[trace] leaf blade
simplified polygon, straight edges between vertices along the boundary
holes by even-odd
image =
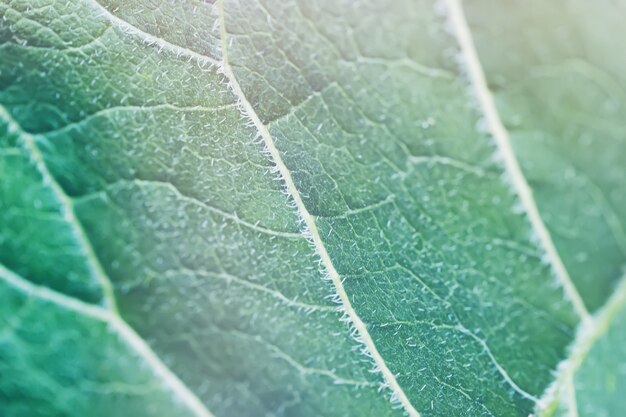
[[[1,25],[4,83],[11,86],[0,97],[8,112],[35,138],[48,168],[75,206],[76,215],[114,287],[122,315],[214,415],[348,415],[400,415],[384,398],[395,395],[412,415],[454,415],[458,410],[477,415],[526,415],[547,384],[572,335],[578,320],[554,283],[524,216],[512,211],[517,201],[501,177],[505,168],[492,160],[495,148],[485,133],[474,130],[480,116],[472,104],[464,77],[446,51],[459,51],[430,2],[382,4],[364,1],[359,8],[341,3],[300,4],[290,9],[276,2],[226,2],[223,26],[232,63],[222,75],[218,68],[225,52],[212,28],[216,13],[211,3],[165,2],[158,9],[146,8],[142,2],[87,1],[30,10],[17,2],[1,10],[16,25]],[[370,358],[358,351],[329,299],[335,292],[318,269],[320,256],[342,298],[385,378],[369,372]],[[255,114],[254,127],[238,111],[243,96],[248,115]],[[298,211],[315,235],[310,248]],[[85,274],[70,264],[70,271],[87,283]],[[46,282],[45,274],[34,270],[33,281]],[[72,19],[73,34],[58,23]],[[381,382],[393,389],[378,393],[375,386]],[[240,91],[233,96],[228,87],[229,80]],[[273,147],[271,159],[260,139]],[[15,68],[32,68],[22,76]],[[284,179],[276,179],[277,164]],[[285,185],[294,197],[284,196]],[[53,97],[60,90],[68,97]]]

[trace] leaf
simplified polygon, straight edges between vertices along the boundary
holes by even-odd
[[[483,0],[432,2],[374,2],[183,1],[3,0],[0,4],[0,319],[0,411],[7,416],[127,415],[158,416],[513,416],[574,412],[574,392],[580,415],[607,415],[620,408],[622,315],[625,285],[616,286],[624,260],[624,137],[621,131],[624,57],[618,56],[619,2],[591,6],[580,1],[506,3]]]

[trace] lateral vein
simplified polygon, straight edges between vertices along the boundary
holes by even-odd
[[[0,117],[4,118],[12,130],[18,133],[44,180],[51,188],[60,205],[65,219],[70,225],[85,254],[89,267],[100,283],[103,289],[104,307],[92,305],[45,287],[33,284],[8,270],[0,264],[0,279],[28,294],[32,295],[81,314],[106,322],[121,335],[126,342],[141,358],[145,360],[155,373],[174,394],[198,417],[214,417],[204,406],[201,402],[167,366],[161,362],[159,358],[132,328],[119,315],[115,300],[112,284],[103,269],[88,239],[84,230],[75,213],[73,203],[49,171],[33,136],[24,130],[2,105],[0,105]]]
[[[82,315],[88,316],[100,321],[108,321],[111,311],[97,305],[87,303],[83,301],[53,290],[48,287],[34,284],[0,264],[0,279],[12,287],[17,289],[24,293],[49,302],[62,307],[65,309],[74,311]]]
[[[534,402],[538,402],[538,398],[524,390],[511,378],[506,370],[502,366],[493,354],[490,349],[486,341],[480,338],[463,326],[458,324],[455,328],[462,333],[467,335],[472,338],[481,345],[492,363],[507,383],[517,392],[522,396]]]
[[[0,117],[4,118],[8,124],[10,129],[19,134],[26,149],[32,159],[44,182],[48,184],[60,206],[64,219],[69,224],[78,243],[84,252],[85,257],[89,268],[100,285],[103,293],[103,301],[106,306],[113,311],[117,311],[116,302],[112,285],[97,257],[75,212],[73,203],[50,172],[37,145],[35,138],[23,129],[19,124],[9,113],[4,106],[0,105]]]
[[[549,232],[542,219],[531,189],[526,180],[513,150],[508,132],[501,121],[493,96],[487,85],[486,78],[475,47],[460,0],[444,0],[448,11],[448,16],[461,51],[471,85],[484,115],[488,128],[495,140],[500,154],[503,159],[506,171],[517,193],[533,229],[536,234],[557,277],[573,307],[583,321],[588,321],[591,317],[567,271],[556,249]]]
[[[233,72],[228,59],[224,6],[223,0],[218,0],[217,5],[218,9],[222,52],[222,71],[230,82],[230,86],[246,114],[251,119],[261,136],[268,151],[277,167],[289,193],[295,202],[298,212],[311,235],[311,239],[324,267],[325,267],[341,301],[345,312],[371,355],[376,365],[380,370],[384,379],[394,395],[410,417],[421,417],[411,403],[377,349],[375,344],[365,325],[355,311],[343,286],[341,278],[336,270],[319,234],[314,218],[308,211],[286,165],[285,165],[270,133],[266,125],[264,125],[246,97]]]
[[[561,362],[558,367],[557,376],[554,382],[546,391],[536,405],[541,415],[550,411],[556,406],[563,389],[567,389],[568,384],[573,384],[573,377],[584,361],[597,340],[607,332],[615,316],[623,309],[626,304],[626,273],[621,279],[614,292],[602,308],[587,321],[581,322],[575,339],[573,343],[570,347],[570,353],[567,359]]]
[[[173,393],[183,403],[198,417],[214,417],[194,394],[189,389],[158,357],[147,344],[117,313],[97,305],[93,305],[50,289],[48,287],[36,285],[12,272],[0,264],[0,279],[12,287],[17,289],[26,294],[51,303],[61,307],[106,323],[124,339],[129,347],[137,353],[139,357],[143,359],[160,379]]]
[[[90,4],[97,9],[101,11],[103,17],[105,17],[111,24],[116,26],[123,31],[135,35],[148,45],[155,45],[163,49],[168,50],[179,56],[186,56],[196,60],[201,63],[213,65],[217,65],[217,61],[211,57],[180,46],[158,37],[150,34],[142,30],[128,22],[118,17],[112,13],[102,5],[95,0],[85,0]]]
[[[123,179],[106,185],[105,190],[114,190],[128,188],[133,185],[140,186],[146,188],[156,188],[161,187],[175,194],[177,198],[202,208],[223,218],[230,220],[235,224],[263,234],[275,237],[280,237],[288,239],[301,239],[304,237],[301,233],[280,231],[267,228],[257,223],[252,223],[245,220],[238,216],[236,212],[230,213],[209,204],[195,197],[185,194],[172,183],[158,180],[133,178],[129,180]],[[79,199],[84,200],[99,195],[103,195],[106,191],[100,191],[90,194],[82,195]]]

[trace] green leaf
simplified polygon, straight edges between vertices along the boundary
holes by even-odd
[[[0,412],[8,416],[403,416],[524,416],[531,414],[616,415],[624,389],[623,312],[626,284],[617,285],[626,256],[626,216],[624,115],[625,58],[619,54],[619,1],[593,5],[580,0],[508,2],[487,1],[280,1],[116,0],[1,0],[0,9]]]

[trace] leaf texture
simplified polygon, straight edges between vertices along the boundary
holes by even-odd
[[[346,1],[286,2],[255,0],[184,1],[4,0],[0,4],[0,316],[0,411],[7,416],[137,415],[148,416],[527,416],[531,414],[616,415],[624,379],[620,372],[624,284],[615,289],[624,260],[624,137],[619,127],[624,115],[621,95],[623,57],[610,53],[619,44],[599,22],[608,21],[619,31],[612,2],[596,8],[575,0],[552,4],[472,1]],[[566,13],[557,29],[550,25],[562,9]]]
[[[625,78],[622,69],[626,63],[625,56],[611,52],[623,46],[622,25],[619,16],[626,6],[622,1],[593,4],[584,1],[534,2],[508,4],[492,1],[467,1],[468,18],[475,28],[476,43],[481,55],[483,64],[491,76],[491,87],[496,93],[500,110],[527,178],[532,185],[538,204],[560,254],[589,309],[594,310],[603,304],[611,293],[626,261],[626,215],[623,188],[626,179],[623,167],[625,159],[625,137],[623,131]]]

